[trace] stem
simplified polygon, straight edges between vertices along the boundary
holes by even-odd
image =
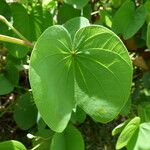
[[[13,32],[17,34],[22,40],[30,42],[21,34],[21,33],[10,24],[4,16],[0,15],[0,20],[3,22],[9,27],[13,30]]]
[[[26,41],[19,39],[15,38],[3,35],[0,34],[0,41],[12,43],[17,44],[24,46],[31,47],[32,49],[34,45],[30,42],[25,40]]]

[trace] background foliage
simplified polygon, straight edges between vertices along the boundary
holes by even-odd
[[[148,140],[150,135],[150,73],[150,51],[150,0],[65,0],[19,0],[15,1],[11,0],[0,0],[0,15],[4,16],[9,22],[9,27],[4,19],[0,16],[0,34],[22,39],[28,43],[27,46],[18,45],[2,41],[2,37],[0,35],[0,119],[0,142],[5,141],[4,143],[0,143],[0,149],[11,149],[12,147],[16,147],[39,150],[68,150],[81,150],[105,150],[122,149],[124,148],[130,150],[148,150],[150,147]],[[43,32],[49,27],[53,25],[60,25],[65,24],[69,20],[75,17],[79,17],[81,16],[87,18],[90,23],[105,26],[117,34],[125,45],[130,55],[130,57],[133,63],[133,76],[132,87],[128,101],[117,118],[106,124],[102,124],[94,121],[81,109],[78,106],[76,112],[72,112],[71,121],[75,126],[69,125],[62,134],[53,132],[45,123],[39,115],[35,104],[33,98],[28,75],[30,57],[32,50],[32,43],[34,44]],[[21,35],[17,34],[10,27],[10,24],[21,33]],[[71,145],[65,145],[62,149],[62,144],[64,141]],[[74,27],[70,32],[73,32]],[[114,137],[111,135],[117,135]],[[85,19],[83,26],[86,21]]]

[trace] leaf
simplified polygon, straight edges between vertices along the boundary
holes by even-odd
[[[145,88],[146,88],[150,89],[150,72],[145,72],[142,78],[143,83]]]
[[[50,150],[84,150],[84,142],[81,134],[76,128],[72,126],[68,126],[63,133],[56,133],[53,138],[52,141]]]
[[[0,15],[4,16],[8,21],[10,21],[11,15],[11,11],[9,6],[6,2],[5,0],[0,0]],[[8,35],[8,28],[5,23],[4,24],[1,20],[0,23],[0,34]]]
[[[30,40],[30,30],[29,17],[27,11],[21,4],[17,3],[12,3],[10,6],[11,8],[13,20],[13,26],[24,36],[28,39]],[[7,43],[7,46],[11,55],[13,55],[13,56],[18,58],[22,58],[26,55],[29,50],[29,48],[21,46],[20,45]],[[18,38],[19,37],[15,34],[13,34],[13,36]]]
[[[86,118],[86,114],[81,108],[77,107],[75,111],[75,112],[72,113],[71,120],[73,124],[79,123],[83,123],[84,122]]]
[[[127,124],[128,124],[130,120],[127,120],[117,126],[112,130],[112,135],[114,136],[122,131]]]
[[[150,48],[150,24],[149,22],[147,29],[147,36],[146,43],[149,50]]]
[[[14,119],[19,127],[22,129],[26,130],[30,128],[36,123],[37,115],[37,110],[33,101],[33,100],[32,96],[30,92],[29,92],[25,94],[20,96],[17,100],[16,104],[14,108]]]
[[[131,107],[131,98],[130,96],[127,102],[122,109],[120,113],[121,115],[125,115],[126,116],[130,113]]]
[[[26,150],[25,146],[21,143],[17,141],[13,140],[9,140],[9,141],[0,142],[0,149],[3,150]]]
[[[32,4],[32,8],[29,13],[30,15],[29,14],[30,27],[31,37],[32,41],[36,41],[45,29],[52,25],[53,24],[53,20],[52,16],[47,8],[42,7],[41,3],[39,1],[38,3],[34,3]]]
[[[59,24],[63,24],[64,23],[70,19],[74,18],[75,17],[79,17],[81,12],[81,11],[76,9],[69,5],[65,4],[63,5],[58,8],[58,12],[57,19]],[[72,13],[67,13],[70,12]]]
[[[56,25],[47,29],[38,40],[33,50],[30,63],[29,76],[35,102],[42,117],[51,129],[57,132],[62,132],[65,128],[70,120],[72,109],[77,105],[80,107],[96,121],[105,123],[110,121],[117,116],[126,102],[127,102],[130,90],[132,77],[132,67],[130,59],[126,49],[118,37],[111,31],[101,26],[90,26],[82,28],[76,32],[76,33],[72,42],[69,32],[62,26]]]
[[[4,74],[0,74],[0,95],[5,95],[11,92],[12,91],[13,91],[14,86],[12,84],[5,76]]]
[[[126,146],[129,142],[133,135],[139,127],[140,123],[140,118],[138,117],[136,117],[132,119],[126,126],[121,133],[117,141],[116,148],[116,149],[120,149]]]
[[[68,31],[73,39],[75,34],[79,29],[80,29],[84,27],[91,25],[90,24],[88,20],[89,19],[87,19],[83,17],[77,17],[72,19],[71,19],[64,24],[64,26]]]
[[[141,28],[145,21],[146,17],[146,10],[144,6],[142,5],[135,10],[135,5],[133,1],[127,0],[119,9],[114,16],[113,21],[112,28],[115,33],[123,35],[124,40],[125,39],[129,39],[130,38]]]
[[[13,62],[7,60],[6,71],[5,75],[8,80],[12,83],[12,85],[16,86],[18,84],[19,80],[19,71]],[[8,57],[7,58],[8,60]]]
[[[150,148],[149,136],[150,134],[150,123],[142,123],[141,125],[140,123],[139,131],[138,129],[136,135],[134,135],[130,141],[127,147],[127,150],[149,150]]]
[[[74,6],[74,8],[82,9],[89,1],[90,0],[64,0],[64,2],[73,6]]]
[[[35,134],[36,138],[33,140],[32,145],[35,147],[37,147],[36,150],[49,150],[50,149],[51,141],[51,140],[53,136],[53,132],[51,130],[47,129],[43,129],[39,131]]]
[[[138,114],[141,119],[141,122],[149,122],[150,120],[150,104],[148,101],[147,103],[143,103],[140,105],[138,105]]]

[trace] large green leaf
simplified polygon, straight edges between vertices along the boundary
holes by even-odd
[[[130,141],[127,146],[127,150],[149,150],[150,148],[149,135],[150,137],[150,123],[143,123],[141,124],[140,125],[139,130],[136,131],[136,132]]]
[[[117,141],[116,148],[116,149],[120,149],[126,146],[127,146],[127,145],[130,141],[133,135],[134,135],[140,124],[140,118],[138,117],[136,117],[130,121],[123,130],[120,135]]]
[[[36,105],[45,122],[55,131],[60,132],[64,130],[70,118],[72,110],[76,105],[78,105],[95,120],[101,122],[108,122],[115,118],[119,113],[126,102],[127,102],[130,90],[132,77],[132,67],[130,58],[125,47],[116,35],[108,29],[101,26],[88,26],[80,29],[76,33],[73,41],[67,30],[62,26],[56,25],[47,29],[38,40],[34,48],[31,58],[29,74],[32,89]]]
[[[124,38],[124,39],[128,39],[134,35],[141,27],[144,23],[146,18],[146,10],[144,6],[142,5],[138,8],[135,11],[135,5],[133,1],[127,0],[119,9],[114,16],[113,21],[112,27],[113,31],[117,33],[117,34],[121,34]]]
[[[25,146],[21,143],[17,141],[13,140],[9,140],[11,141],[5,141],[0,143],[0,149],[3,150],[26,150]]]
[[[72,126],[68,126],[64,131],[63,133],[56,133],[53,138],[52,141],[50,150],[84,150],[84,142],[81,134],[76,128]]]
[[[89,0],[64,0],[64,2],[72,5],[76,8],[81,9],[87,4]]]
[[[37,110],[33,100],[33,98],[30,92],[27,93],[22,95],[17,99],[16,104],[14,108],[14,119],[19,127],[25,130],[29,129],[31,127],[36,123],[37,117]]]

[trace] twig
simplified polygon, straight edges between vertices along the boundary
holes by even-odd
[[[13,32],[17,34],[22,40],[28,41],[21,33],[10,24],[4,16],[0,15],[0,20],[13,30]]]
[[[0,41],[12,43],[17,44],[24,46],[26,46],[32,48],[33,48],[34,45],[30,42],[28,41],[15,38],[3,35],[0,34]]]

